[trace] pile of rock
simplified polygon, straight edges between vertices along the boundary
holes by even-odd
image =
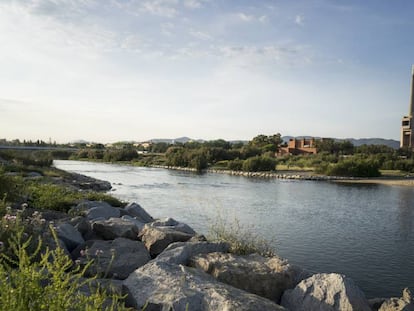
[[[98,275],[97,282],[102,286],[125,294],[127,305],[137,309],[154,310],[332,310],[413,310],[414,305],[410,292],[406,290],[402,298],[367,300],[364,294],[351,279],[339,274],[311,274],[277,257],[267,258],[254,254],[243,256],[228,253],[229,247],[228,243],[209,242],[187,225],[171,218],[154,220],[145,210],[135,203],[130,204],[123,208],[113,207],[104,202],[93,202],[89,201],[79,204],[70,211],[71,217],[60,218],[55,221],[58,237],[76,264],[87,267],[87,275],[92,276]],[[89,259],[94,259],[93,264],[88,266]]]

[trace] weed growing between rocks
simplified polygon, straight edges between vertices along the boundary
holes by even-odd
[[[213,241],[230,243],[230,252],[235,254],[242,255],[257,253],[265,257],[270,257],[275,256],[275,251],[267,240],[261,237],[255,232],[254,227],[246,227],[241,225],[239,220],[235,219],[233,222],[229,222],[220,217],[219,216],[209,230],[209,240]]]
[[[38,240],[34,249],[32,236],[28,236],[25,220],[21,219],[19,215],[12,215],[6,214],[1,222],[2,238],[6,237],[7,230],[9,234],[8,241],[0,243],[1,247],[0,256],[0,310],[32,311],[43,310],[59,311],[64,310],[90,310],[128,310],[121,301],[121,296],[114,293],[110,294],[101,288],[92,286],[93,278],[86,279],[82,276],[92,262],[81,268],[73,263],[71,259],[62,248],[58,247],[52,250],[48,247],[42,247],[42,239]],[[57,238],[55,232],[50,228],[57,246]]]
[[[27,192],[30,199],[30,206],[35,208],[48,209],[66,212],[73,206],[77,204],[80,200],[104,201],[110,204],[110,205],[119,207],[124,205],[121,201],[107,194],[91,191],[79,191],[73,190],[61,185],[56,185],[54,184],[33,182],[27,186]]]

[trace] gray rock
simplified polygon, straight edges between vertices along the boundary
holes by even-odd
[[[297,275],[301,273],[300,270],[288,264],[287,261],[283,260],[278,257],[265,258],[257,254],[253,254],[244,256],[238,256],[233,254],[215,253],[210,253],[192,257],[190,265],[200,269],[212,275],[219,281],[249,292],[269,299],[279,303],[281,296],[285,290],[293,288],[296,284]]]
[[[316,274],[311,277],[306,279],[301,282],[292,290],[287,290],[283,295],[281,305],[292,311],[306,310],[311,311],[317,310],[324,311],[332,311],[336,310],[345,311],[369,311],[371,310],[363,292],[359,289],[351,279],[339,274],[332,273],[330,274]]]
[[[97,275],[102,277],[111,277],[115,279],[124,279],[128,277],[131,272],[147,263],[150,259],[150,255],[141,242],[122,238],[118,238],[112,241],[102,241],[98,240],[94,241],[88,241],[83,251],[79,251],[79,253],[84,255],[78,258],[78,263],[84,266],[92,259],[94,260],[92,265],[90,265],[86,272],[86,276],[93,276]],[[76,256],[73,251],[71,256]]]
[[[218,282],[210,276],[199,270],[179,265],[174,265],[163,262],[153,261],[133,272],[124,282],[124,288],[127,295],[127,304],[131,306],[139,309],[146,305],[146,310],[173,310],[177,311],[192,310],[205,311],[209,310],[213,311],[220,310],[232,311],[257,310],[265,311],[270,310],[286,310],[269,300],[243,291],[222,283]]]
[[[66,246],[66,247],[70,252],[74,249],[79,245],[84,243],[85,242],[80,232],[74,227],[71,224],[67,223],[63,223],[58,225],[57,224],[56,231],[58,238],[62,240]]]
[[[117,238],[122,237],[134,240],[138,240],[138,236],[139,230],[135,224],[131,221],[119,218],[110,218],[107,220],[100,220],[92,222],[92,230],[99,236],[106,240],[112,240]]]
[[[118,209],[111,206],[97,206],[99,207],[94,207],[86,211],[85,216],[90,220],[96,220],[104,218],[104,219],[108,219],[112,217],[120,217],[120,213]]]
[[[91,278],[87,279],[85,278],[81,278],[82,286],[78,289],[80,293],[86,296],[90,296],[98,291],[100,292],[104,291],[108,296],[104,301],[101,310],[113,310],[112,306],[117,304],[111,298],[112,295],[119,297],[123,296],[122,295],[122,280],[106,279],[97,279]]]
[[[93,279],[81,278],[81,282],[87,283],[83,285],[80,289],[84,294],[89,295],[97,290],[99,290],[103,289],[104,291],[110,295],[114,294],[115,295],[121,296],[123,291],[123,281],[121,280],[109,279]]]
[[[409,289],[406,287],[403,291],[402,296],[401,298],[391,298],[387,300],[383,303],[379,309],[379,311],[414,311],[414,301],[411,293]]]
[[[97,239],[97,235],[93,232],[91,223],[86,218],[81,216],[77,216],[71,220],[71,224],[81,233],[85,241],[93,239]]]
[[[370,305],[371,310],[376,311],[378,311],[381,306],[387,299],[385,298],[370,298],[372,299],[368,299],[369,307]]]
[[[142,230],[145,224],[140,221],[137,219],[129,215],[124,215],[120,218],[122,219],[130,221],[134,223],[135,225],[139,230],[140,231]]]
[[[193,235],[172,229],[169,227],[152,227],[147,224],[140,232],[139,237],[142,241],[150,253],[152,257],[159,255],[167,246],[174,242],[183,242],[187,241],[192,238]]]
[[[167,227],[174,230],[193,235],[197,234],[196,233],[190,226],[184,223],[179,222],[172,218],[167,218],[163,219],[159,219],[148,224],[149,226],[154,227]]]
[[[111,217],[120,217],[120,212],[117,208],[113,207],[106,202],[98,201],[85,201],[80,203],[75,207],[68,212],[72,215],[81,215],[86,216],[88,220],[96,220],[100,218],[108,219]]]
[[[129,203],[123,210],[129,215],[136,218],[138,220],[143,223],[148,223],[153,221],[154,220],[139,204],[135,203]]]
[[[210,253],[217,252],[228,252],[229,248],[228,243],[221,242],[217,243],[213,242],[176,242],[169,245],[155,260],[160,261],[166,262],[172,264],[177,264],[188,265],[192,257],[197,255]]]

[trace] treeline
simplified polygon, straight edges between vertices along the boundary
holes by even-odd
[[[254,172],[255,171],[273,171],[277,169],[309,169],[321,174],[341,176],[370,177],[381,176],[380,170],[395,170],[414,174],[414,155],[411,149],[395,149],[382,145],[371,145],[355,146],[349,141],[339,141],[331,139],[316,140],[317,154],[278,156],[279,149],[287,144],[282,141],[280,133],[272,135],[259,135],[246,142],[229,142],[221,139],[203,142],[193,141],[182,143],[169,144],[164,142],[154,143],[147,146],[136,146],[130,143],[119,144],[109,147],[99,144],[79,149],[75,151],[60,150],[46,151],[32,151],[29,156],[18,157],[22,151],[4,151],[0,154],[0,158],[13,158],[25,165],[50,165],[53,159],[81,159],[111,162],[127,162],[142,166],[159,165],[193,168],[200,171],[208,168]]]
[[[318,154],[314,155],[298,156],[288,156],[278,159],[278,163],[288,167],[309,168],[313,168],[316,172],[327,175],[365,177],[376,177],[381,175],[380,170],[396,170],[410,173],[414,172],[414,156],[412,150],[405,148],[396,149],[383,145],[370,145],[354,146],[350,141],[336,141],[332,139],[325,139],[317,142]]]
[[[275,170],[276,163],[275,154],[282,142],[280,133],[271,136],[261,135],[257,136],[247,143],[230,143],[223,140],[217,140],[200,143],[201,142],[191,142],[180,145],[175,145],[168,148],[166,152],[166,165],[171,166],[190,167],[198,170],[202,170],[215,165],[219,168],[234,170],[255,171],[270,171]]]

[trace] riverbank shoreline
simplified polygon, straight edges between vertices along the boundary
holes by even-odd
[[[301,180],[312,181],[324,181],[348,184],[377,184],[391,186],[399,186],[414,187],[414,177],[409,177],[387,176],[371,178],[347,177],[338,176],[316,175],[308,171],[288,171],[266,172],[249,172],[225,170],[207,169],[201,173],[226,174],[236,176],[271,179]],[[192,168],[161,166],[150,166],[156,168],[193,172],[197,172],[197,170]]]
[[[337,183],[352,184],[376,184],[390,186],[397,186],[414,187],[414,178],[410,178],[384,177],[385,178],[353,179],[349,179],[335,180],[333,181]]]
[[[160,174],[174,177],[173,178],[173,181],[179,184],[181,178],[187,179],[193,175],[193,174],[182,174],[178,172],[176,173],[170,172],[172,173],[165,172],[161,174],[162,170],[152,170],[152,174]],[[234,180],[238,183],[242,182],[246,182],[250,185],[262,185],[263,183],[271,185],[274,185],[274,182],[267,183],[264,178],[262,182],[256,183],[253,178],[249,181],[243,178],[235,178]],[[221,179],[228,180],[228,178],[223,176],[223,177],[213,175],[200,177],[194,174],[194,177],[198,180],[205,180],[206,177],[209,181],[213,181],[216,177]],[[293,181],[291,182],[287,181],[281,186],[286,187],[298,186],[302,183],[300,183]],[[169,210],[170,215],[161,214],[157,215],[158,217],[165,216],[179,217],[179,214],[176,213]],[[376,297],[388,297],[392,295],[386,293],[378,295],[367,295],[367,291],[366,294],[369,298]],[[328,184],[320,184],[324,189],[326,185],[326,187],[335,189],[335,191],[338,191],[337,187],[333,187]],[[304,187],[314,187],[312,186],[320,183],[303,183]],[[140,179],[145,178],[146,175],[143,175],[141,170],[136,170],[139,174]],[[314,271],[335,271],[328,269],[321,269],[319,270],[311,270]],[[142,202],[147,206],[152,206],[143,201],[136,199],[137,201]],[[145,184],[146,185],[152,182],[150,181],[146,181]],[[284,258],[291,258],[288,256],[284,255]],[[206,232],[201,230],[196,230],[199,232]],[[393,293],[392,296],[397,296],[397,294]],[[345,189],[349,187],[338,187]],[[151,169],[147,171],[151,173]],[[101,173],[100,178],[103,178]],[[185,220],[188,223],[189,219]],[[121,181],[125,184],[127,182]],[[157,182],[161,182],[159,179]],[[306,264],[303,265],[306,267]],[[176,179],[179,178],[179,180]]]

